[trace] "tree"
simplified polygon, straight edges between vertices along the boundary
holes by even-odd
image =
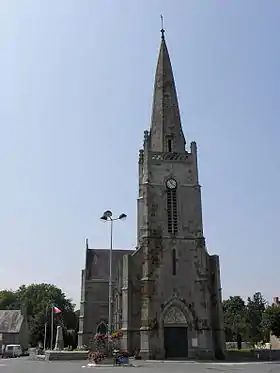
[[[3,290],[1,291],[0,292],[0,309],[8,309],[13,310],[11,309],[16,309],[20,308],[20,304],[16,294],[11,290]]]
[[[238,344],[238,348],[241,348],[242,337],[245,338],[247,330],[246,319],[246,308],[244,300],[239,296],[232,296],[227,300],[223,301],[224,321],[225,328],[227,340],[231,340],[235,339]]]
[[[263,330],[261,324],[262,320],[262,316],[265,310],[266,305],[266,301],[260,292],[257,292],[253,295],[252,300],[249,296],[246,307],[246,320],[248,336],[248,340],[254,344],[263,340]]]
[[[76,330],[77,322],[77,318],[74,311],[74,305],[69,298],[68,300],[62,290],[53,285],[44,283],[42,284],[33,284],[28,286],[22,285],[17,291],[6,294],[4,290],[4,295],[2,298],[2,309],[11,309],[20,308],[26,311],[28,319],[30,331],[30,341],[32,345],[36,345],[40,342],[43,342],[45,321],[47,321],[48,328],[47,331],[47,343],[50,347],[51,310],[53,305],[57,306],[63,313],[54,316],[54,332],[57,325],[62,325],[64,334],[66,339],[65,342],[67,345],[67,337],[69,341],[67,330]],[[1,300],[1,293],[0,295],[0,302]]]
[[[271,333],[277,337],[278,339],[280,336],[280,307],[273,305],[272,306],[268,306],[263,313],[262,318],[261,326],[263,331],[267,336]]]

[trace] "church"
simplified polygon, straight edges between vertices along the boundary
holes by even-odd
[[[113,286],[113,330],[122,330],[121,348],[132,353],[137,351],[143,359],[189,358],[222,359],[224,355],[224,336],[222,302],[219,257],[208,253],[203,232],[201,193],[199,179],[196,142],[191,142],[188,149],[182,127],[174,77],[165,37],[165,32],[161,29],[161,41],[155,76],[153,103],[150,130],[144,132],[144,140],[143,147],[139,152],[138,168],[139,172],[137,210],[137,246],[135,250],[112,250],[113,266],[112,270]],[[106,333],[108,322],[109,250],[90,249],[86,243],[86,259],[81,280],[81,298],[78,342],[79,346],[90,345],[95,333]]]

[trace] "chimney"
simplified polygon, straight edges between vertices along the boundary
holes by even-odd
[[[274,297],[273,300],[273,305],[278,306],[279,306],[279,297]]]

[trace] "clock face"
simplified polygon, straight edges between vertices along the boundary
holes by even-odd
[[[172,179],[169,179],[167,180],[166,185],[168,189],[175,189],[177,187],[177,183],[176,180],[171,178]]]

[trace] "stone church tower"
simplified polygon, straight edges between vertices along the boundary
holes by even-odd
[[[152,114],[150,131],[145,131],[143,148],[139,154],[139,195],[137,209],[138,220],[137,225],[137,251],[119,254],[119,265],[116,269],[114,312],[114,324],[116,328],[121,328],[123,336],[121,342],[122,348],[131,351],[138,350],[143,358],[153,359],[174,358],[222,358],[224,351],[224,339],[219,260],[218,256],[208,254],[203,233],[201,198],[201,190],[198,177],[197,148],[195,141],[190,144],[190,150],[186,150],[186,143],[181,124],[180,114],[175,84],[169,55],[163,29],[155,79]],[[92,319],[102,321],[92,308]],[[80,336],[87,331],[80,329]]]
[[[224,348],[219,258],[208,254],[203,233],[201,197],[201,190],[198,177],[197,152],[196,142],[192,142],[188,152],[185,147],[186,143],[181,124],[180,114],[175,84],[169,55],[163,31],[155,78],[152,114],[150,131],[145,131],[143,148],[139,155],[138,241],[138,247],[135,253],[124,258],[122,302],[122,327],[124,335],[123,346],[129,349],[138,345],[142,356],[148,358],[212,356],[222,357]]]

